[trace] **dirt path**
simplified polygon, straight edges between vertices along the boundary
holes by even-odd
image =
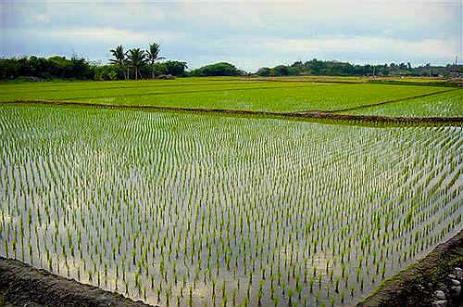
[[[0,306],[80,306],[84,307],[89,306],[101,307],[106,306],[114,306],[135,307],[150,306],[138,301],[136,302],[126,298],[119,294],[106,291],[93,286],[82,284],[76,281],[61,277],[44,270],[40,270],[19,261],[4,258],[0,256]]]

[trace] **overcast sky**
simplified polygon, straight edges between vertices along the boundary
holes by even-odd
[[[462,58],[462,0],[373,0],[249,1],[128,1],[68,0],[0,0],[1,45],[0,56],[38,55],[42,56],[75,54],[105,63],[110,56],[109,50],[119,44],[128,48],[137,47],[146,48],[149,42],[157,41],[161,44],[161,55],[167,58],[187,61],[190,68],[217,61],[230,61],[245,70],[253,71],[260,67],[291,63],[298,60],[318,59],[347,61],[358,63],[410,62],[414,65],[427,63],[442,64],[454,62],[456,57]]]

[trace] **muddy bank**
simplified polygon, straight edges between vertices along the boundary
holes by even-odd
[[[81,284],[79,282],[55,275],[47,271],[34,268],[28,265],[18,261],[0,257],[0,306],[83,306],[114,306],[135,307],[150,306],[138,301],[136,302],[126,298],[119,294],[106,291],[93,286]]]
[[[0,102],[2,104],[32,105],[34,104],[89,107],[119,109],[155,111],[180,112],[187,112],[201,114],[238,115],[251,116],[264,116],[282,118],[327,120],[336,121],[347,123],[351,122],[408,125],[417,125],[421,124],[434,125],[463,125],[463,117],[398,117],[367,115],[354,115],[334,113],[330,111],[287,112],[256,111],[246,110],[222,109],[187,108],[181,107],[156,106],[136,105],[126,105],[104,104],[68,101],[46,100],[17,100],[9,102]]]
[[[429,306],[463,306],[463,297],[461,289],[461,285],[463,277],[463,270],[461,271],[455,268],[463,268],[463,230],[448,241],[439,245],[430,253],[424,258],[385,282],[372,294],[356,306]]]

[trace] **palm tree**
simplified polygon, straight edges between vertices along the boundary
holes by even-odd
[[[146,56],[145,51],[140,49],[141,48],[133,48],[128,51],[128,62],[130,66],[134,68],[135,72],[135,78],[137,81],[139,73],[140,75],[139,68],[146,63]]]
[[[155,75],[155,70],[154,66],[155,62],[161,59],[165,59],[162,57],[158,57],[160,50],[160,45],[154,42],[155,43],[149,44],[149,50],[146,50],[147,57],[148,61],[149,62],[152,69],[152,79],[154,79]]]
[[[126,54],[122,45],[120,45],[115,48],[116,49],[111,49],[110,51],[112,54],[114,58],[115,59],[110,59],[110,62],[111,64],[119,66],[122,70],[124,75],[124,79],[127,79],[127,75],[128,76],[125,71],[126,58]]]

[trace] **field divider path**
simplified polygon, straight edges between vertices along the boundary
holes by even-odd
[[[14,259],[5,258],[0,256],[0,298],[7,301],[3,303],[10,303],[22,306],[40,304],[48,305],[73,306],[113,306],[136,307],[146,307],[151,306],[139,301],[134,301],[120,294],[104,290],[100,288],[60,276],[43,269],[38,269],[32,266]],[[0,306],[2,302],[0,299]]]
[[[340,114],[333,111],[314,111],[292,112],[256,111],[247,110],[227,109],[216,109],[194,108],[179,107],[159,106],[136,105],[90,103],[74,101],[52,100],[15,100],[7,102],[0,102],[0,105],[15,104],[36,104],[51,105],[70,106],[93,107],[100,108],[123,109],[154,111],[183,112],[187,112],[201,114],[218,114],[235,115],[258,116],[265,116],[282,118],[305,119],[328,120],[343,122],[350,122],[354,121],[359,122],[390,124],[438,124],[463,125],[463,117],[395,117],[389,116],[367,115]]]
[[[369,104],[362,105],[354,107],[347,108],[328,111],[324,111],[327,113],[339,113],[359,110],[367,108],[379,106],[387,104],[396,103],[411,100],[418,98],[422,98],[436,95],[445,93],[459,90],[459,88],[451,88],[453,89],[441,90],[443,91],[438,91],[431,93],[416,95],[403,98],[399,98],[390,100],[383,101]]]

